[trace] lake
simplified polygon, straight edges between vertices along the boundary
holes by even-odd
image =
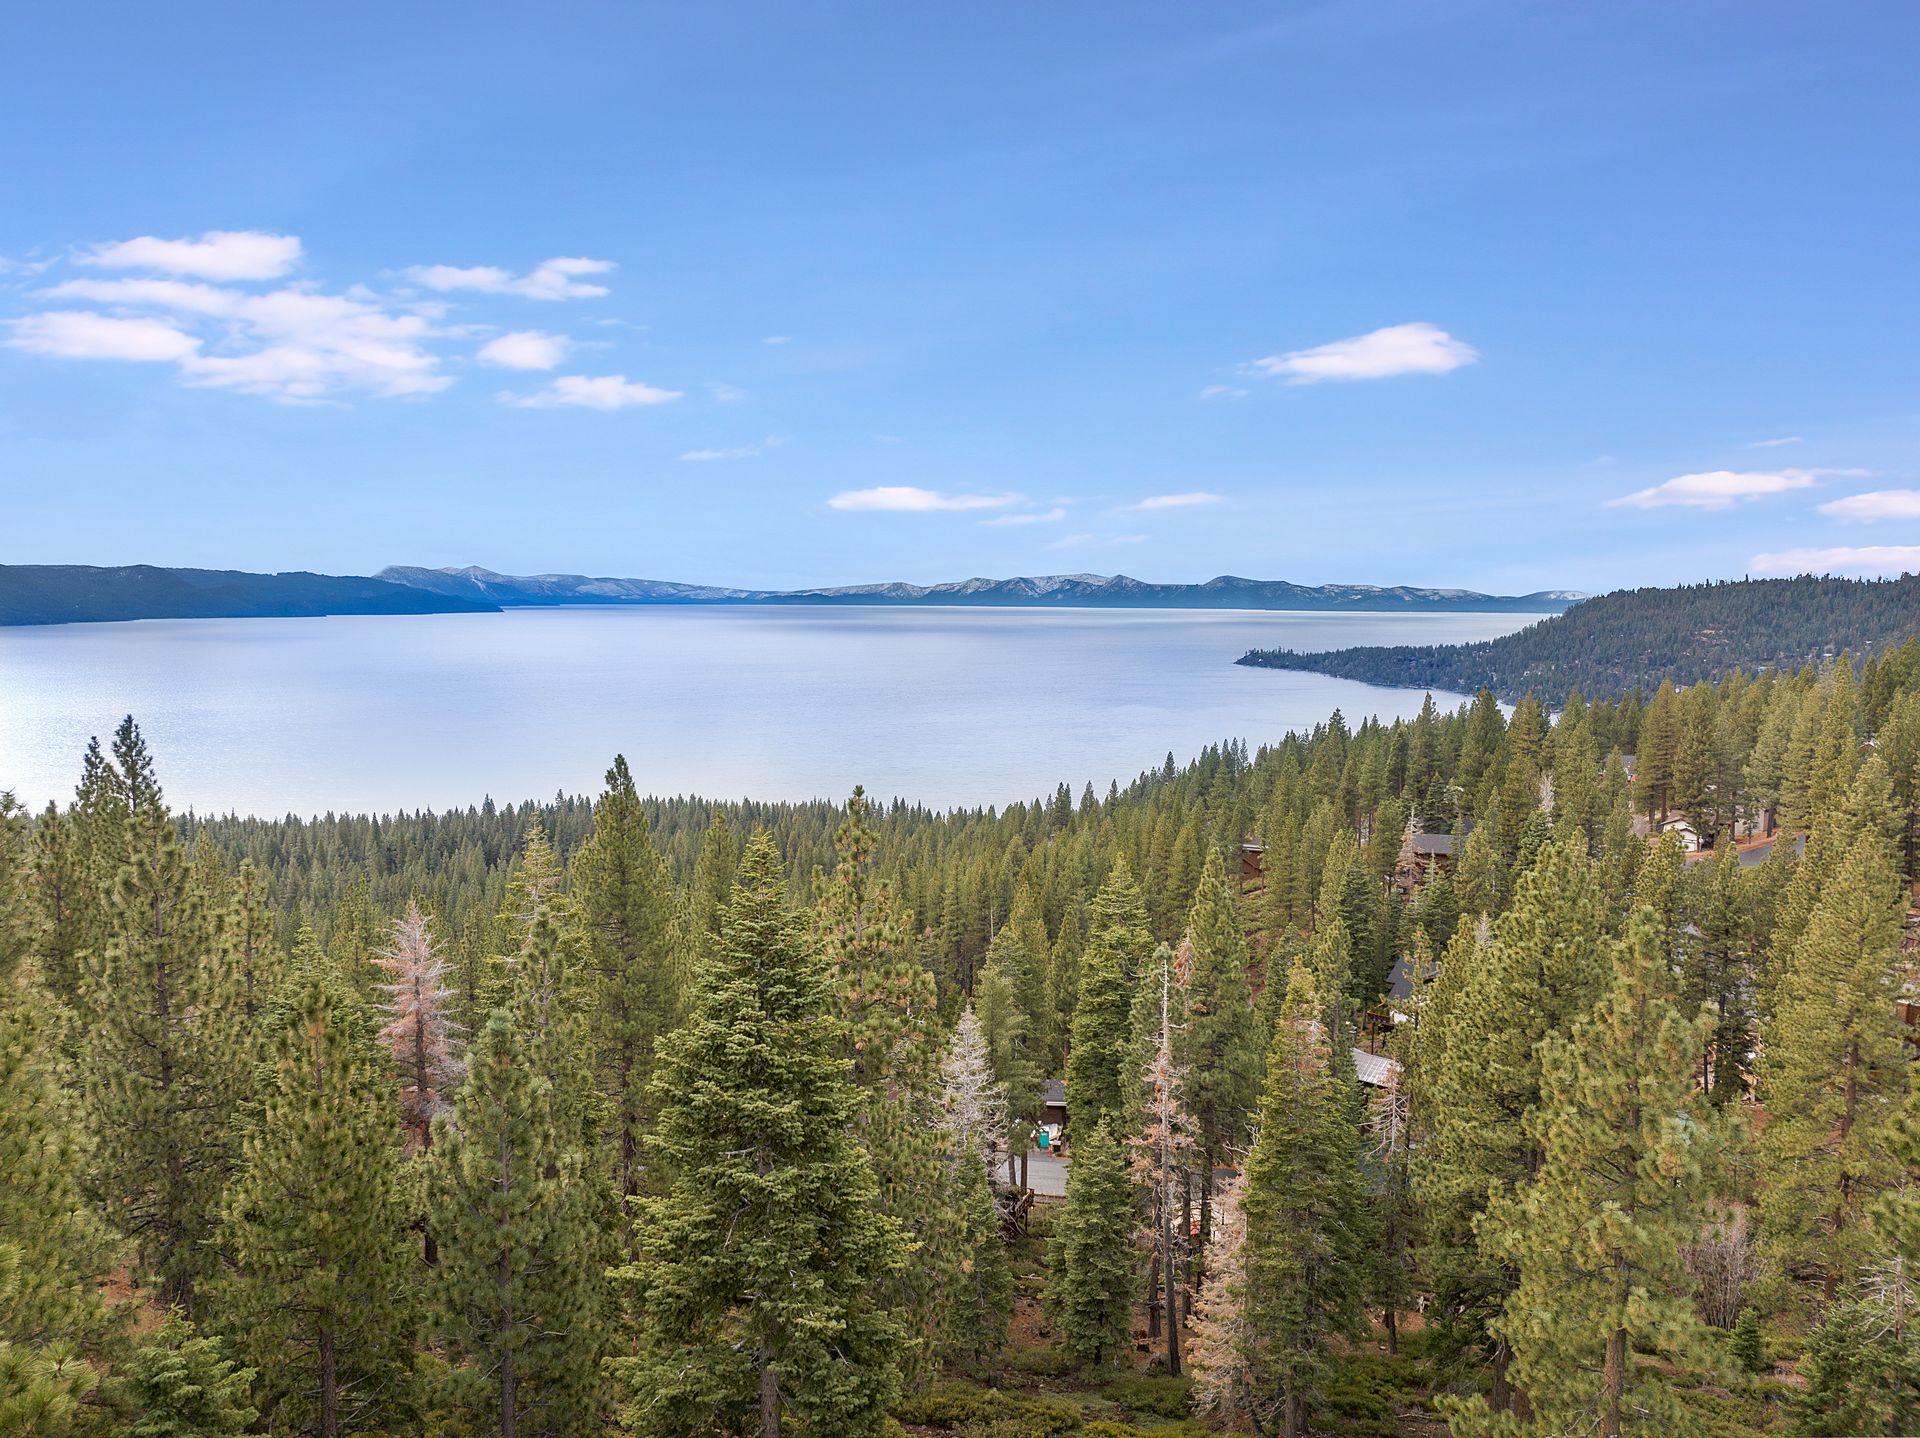
[[[1415,714],[1422,695],[1309,674],[1239,667],[1232,662],[1249,648],[1474,641],[1512,631],[1541,616],[1518,614],[1387,614],[1214,611],[669,606],[511,610],[500,614],[165,621],[0,629],[0,785],[35,807],[70,796],[85,742],[131,711],[141,724],[174,807],[267,814],[442,808],[597,790],[613,753],[626,753],[642,792],[778,799],[842,796],[854,785],[940,807],[1008,803],[1091,781],[1097,789],[1229,737],[1257,747],[1342,710],[1349,720]]]

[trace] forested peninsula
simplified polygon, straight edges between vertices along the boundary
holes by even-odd
[[[1856,658],[1884,651],[1920,629],[1920,575],[1873,581],[1809,575],[1793,578],[1729,581],[1677,587],[1624,590],[1593,598],[1514,633],[1479,643],[1419,646],[1369,646],[1322,652],[1254,649],[1237,662],[1249,666],[1311,671],[1382,685],[1471,693],[1483,687],[1511,702],[1530,692],[1557,704],[1575,689],[1590,696],[1652,690],[1664,681],[1686,684],[1774,666],[1790,668],[1850,651]]]
[[[1340,717],[1256,751],[1230,742],[1112,788],[942,814],[900,803],[722,805],[650,798],[617,756],[597,798],[427,814],[277,820],[176,814],[135,722],[78,756],[74,800],[31,815],[0,799],[0,1429],[47,1438],[167,1435],[880,1438],[1199,1438],[1204,1435],[1830,1434],[1920,1432],[1920,1103],[1908,1020],[1920,991],[1920,641],[1868,658],[1547,709],[1534,697],[1351,727]]]

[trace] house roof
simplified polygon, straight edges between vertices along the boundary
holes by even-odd
[[[1397,1082],[1400,1067],[1399,1063],[1388,1057],[1371,1053],[1357,1047],[1351,1051],[1358,1081],[1370,1087],[1388,1087]]]
[[[1387,992],[1390,1000],[1403,1001],[1412,998],[1414,973],[1411,955],[1402,954],[1396,958],[1389,975]],[[1438,964],[1431,961],[1426,977],[1430,979],[1438,970]]]
[[[1409,836],[1413,853],[1451,856],[1455,850],[1454,835],[1447,833],[1430,833],[1420,832]]]
[[[1044,1082],[1042,1093],[1043,1105],[1064,1107],[1066,1100],[1066,1087],[1063,1079],[1051,1079]]]

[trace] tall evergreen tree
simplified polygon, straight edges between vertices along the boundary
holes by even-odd
[[[373,1037],[338,982],[320,974],[302,983],[290,1005],[291,1021],[275,1039],[258,1121],[247,1135],[241,1167],[226,1196],[221,1244],[234,1269],[216,1284],[223,1324],[259,1376],[258,1396],[274,1433],[332,1438],[400,1425],[410,1410],[409,1382],[416,1325],[400,1188],[398,1118],[380,1075],[370,1070]]]
[[[1069,1356],[1094,1368],[1112,1362],[1126,1350],[1134,1295],[1138,1282],[1132,1243],[1135,1224],[1134,1201],[1124,1151],[1112,1131],[1112,1119],[1103,1120],[1076,1142],[1068,1175],[1066,1199],[1048,1247],[1049,1282],[1045,1302]]]
[[[1297,964],[1289,976],[1271,1048],[1255,1140],[1246,1164],[1244,1321],[1251,1350],[1246,1354],[1257,1419],[1284,1438],[1299,1438],[1321,1398],[1333,1338],[1357,1338],[1363,1332],[1366,1253],[1362,1211],[1365,1200],[1351,1096],[1342,1093],[1313,976]]]
[[[624,1202],[642,1190],[642,1145],[655,1120],[650,1094],[660,1041],[678,1022],[685,1000],[682,966],[672,943],[674,896],[666,864],[650,838],[646,815],[624,756],[616,756],[594,810],[594,833],[575,856],[571,868],[573,890],[586,933],[593,980],[592,1024],[599,1085],[609,1108],[614,1177]]]
[[[251,1051],[235,1024],[240,1006],[227,956],[214,944],[214,929],[166,811],[142,737],[130,718],[117,731],[113,748],[117,783],[128,804],[123,859],[113,893],[105,947],[92,966],[90,1008],[95,1017],[84,1049],[90,1123],[99,1140],[96,1180],[111,1219],[138,1245],[143,1270],[157,1279],[163,1301],[193,1310],[196,1286],[209,1270],[220,1195],[233,1164],[231,1121]]]
[[[389,1046],[401,1085],[401,1115],[412,1151],[430,1148],[433,1120],[451,1109],[452,1096],[465,1070],[457,1051],[457,1026],[449,1016],[455,1002],[446,984],[446,967],[428,920],[416,901],[410,901],[404,915],[393,921],[390,945],[375,955],[374,963],[391,978],[384,986],[386,1024],[379,1036]]]
[[[598,1248],[580,1191],[587,1182],[579,1153],[564,1148],[555,1121],[554,1096],[521,1025],[503,1008],[491,1016],[476,1043],[451,1116],[437,1121],[429,1171],[429,1211],[438,1250],[433,1331],[454,1366],[451,1406],[480,1430],[504,1438],[583,1438],[602,1432],[596,1302],[601,1275],[580,1259]]]
[[[699,974],[697,1003],[686,1024],[666,1041],[656,1090],[663,1114],[650,1151],[671,1180],[665,1195],[643,1203],[639,1261],[622,1271],[638,1333],[638,1353],[614,1364],[627,1386],[627,1426],[646,1435],[752,1432],[775,1438],[790,1415],[814,1432],[875,1433],[898,1390],[898,1353],[905,1336],[900,1314],[872,1302],[871,1290],[907,1263],[897,1224],[876,1211],[873,1173],[849,1130],[861,1099],[849,1076],[841,1025],[832,1015],[829,971],[787,905],[778,857],[763,833],[748,846],[715,953]]]
[[[1248,980],[1250,953],[1239,918],[1238,903],[1217,848],[1207,854],[1188,916],[1184,961],[1178,970],[1182,1011],[1174,1055],[1181,1073],[1181,1102],[1195,1120],[1200,1148],[1200,1244],[1205,1245],[1211,1234],[1213,1174],[1246,1138],[1249,1117],[1259,1095],[1262,1041]]]
[[[1093,902],[1087,946],[1080,960],[1079,994],[1074,1009],[1066,1078],[1069,1109],[1076,1127],[1084,1131],[1098,1127],[1108,1117],[1124,1124],[1134,1075],[1126,1073],[1135,982],[1154,948],[1144,903],[1125,860],[1116,858],[1112,871]]]
[[[1493,1326],[1515,1352],[1513,1378],[1529,1395],[1537,1430],[1549,1434],[1589,1428],[1602,1438],[1678,1432],[1686,1424],[1665,1366],[1638,1364],[1634,1354],[1653,1351],[1671,1361],[1700,1361],[1705,1347],[1682,1251],[1703,1230],[1718,1177],[1717,1126],[1697,1087],[1700,1058],[1713,1029],[1710,1015],[1685,1013],[1675,997],[1666,930],[1652,909],[1637,911],[1628,941],[1616,943],[1611,982],[1592,1014],[1541,1041],[1542,1096],[1524,1124],[1543,1157],[1531,1181],[1494,1197],[1480,1225],[1489,1249],[1516,1269],[1520,1281]],[[1455,1413],[1455,1433],[1489,1431],[1498,1425],[1483,1400],[1475,1399]]]
[[[1824,1300],[1831,1301],[1869,1253],[1873,1242],[1865,1211],[1899,1176],[1891,1143],[1906,1083],[1900,1026],[1894,1004],[1902,903],[1891,858],[1879,835],[1860,836],[1824,888],[1802,935],[1785,958],[1775,1020],[1764,1037],[1759,1092],[1770,1119],[1759,1140],[1765,1179],[1761,1193],[1763,1235],[1776,1259],[1822,1278]]]

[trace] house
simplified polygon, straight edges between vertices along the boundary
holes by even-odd
[[[1266,846],[1258,840],[1246,839],[1240,845],[1240,879],[1243,890],[1260,885],[1264,882],[1264,855]]]
[[[1409,895],[1420,885],[1437,873],[1444,873],[1451,869],[1455,854],[1455,840],[1452,834],[1419,832],[1410,826],[1403,839],[1391,879],[1393,886],[1403,895]]]
[[[1060,1079],[1046,1080],[1042,1090],[1043,1108],[1040,1121],[1044,1125],[1064,1127],[1067,1119],[1066,1090],[1064,1080]]]
[[[1658,835],[1662,837],[1670,833],[1677,837],[1684,852],[1691,854],[1699,853],[1702,849],[1701,836],[1694,824],[1682,816],[1674,815],[1662,821],[1658,827]]]

